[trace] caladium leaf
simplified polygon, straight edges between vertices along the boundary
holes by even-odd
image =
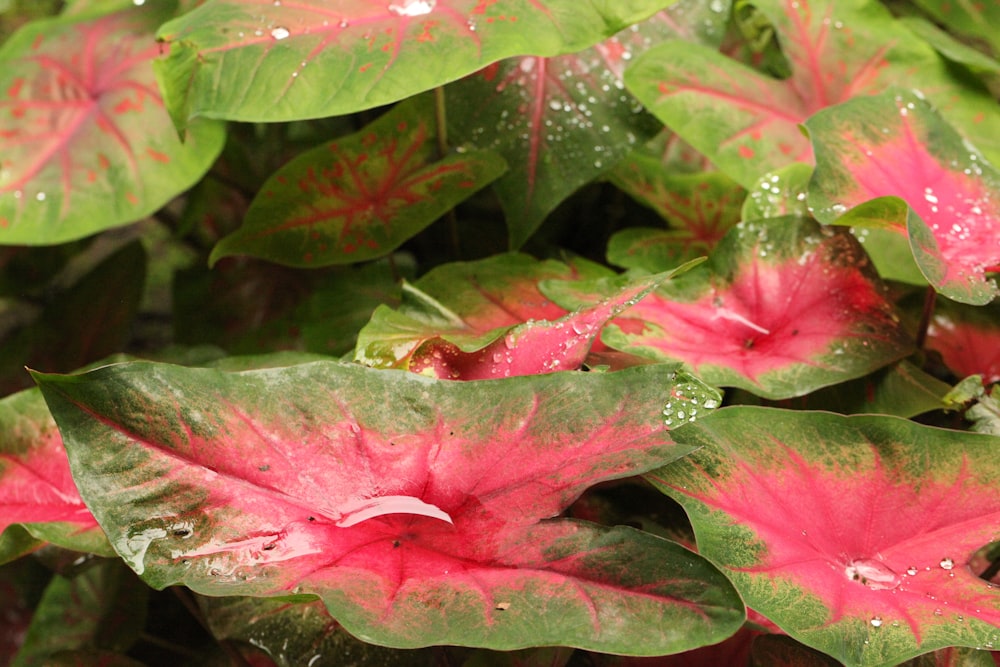
[[[405,368],[416,351],[430,340],[452,345],[462,352],[476,352],[500,338],[513,327],[531,321],[557,320],[567,315],[569,311],[553,303],[538,290],[538,281],[552,278],[576,279],[597,274],[605,275],[608,270],[580,261],[573,266],[552,260],[539,261],[522,254],[507,254],[476,261],[446,264],[433,270],[411,285],[404,285],[402,306],[396,311],[384,306],[376,309],[369,324],[359,333],[355,359],[369,366]]]
[[[795,163],[771,173],[765,174],[761,177],[755,187],[751,189],[743,204],[741,211],[741,220],[752,220],[781,217],[790,215],[807,217],[811,214],[806,203],[808,187],[813,170],[807,164]]]
[[[209,262],[234,254],[247,254],[288,265],[304,267],[351,263],[385,256],[456,205],[499,176],[507,168],[502,158],[489,151],[469,151],[439,158],[435,137],[433,108],[429,97],[403,102],[357,133],[302,153],[268,179],[250,207],[241,229],[217,243]]]
[[[0,532],[6,536],[12,526],[23,528],[34,537],[73,550],[109,555],[113,553],[96,521],[81,499],[73,480],[60,435],[39,392],[33,388],[0,400]],[[14,539],[9,543],[0,542],[0,563],[22,554],[24,539]]]
[[[743,607],[722,576],[699,557],[673,543],[625,527],[605,528],[571,520],[550,520],[592,483],[647,471],[689,452],[673,446],[664,421],[664,402],[681,378],[660,364],[613,373],[565,373],[465,383],[431,380],[408,372],[377,370],[349,364],[320,363],[241,373],[138,363],[108,366],[81,376],[36,375],[62,430],[79,487],[121,556],[154,588],[183,584],[202,594],[273,596],[310,593],[319,596],[339,623],[364,641],[401,647],[454,644],[506,649],[555,644],[634,654],[674,652],[724,639],[742,623]],[[404,497],[438,510],[396,514],[388,500],[370,518],[354,523],[352,514],[385,497]],[[682,384],[704,386],[687,377]]]
[[[1000,497],[995,492],[1000,475],[996,454],[1000,438],[938,429],[887,416],[841,416],[828,413],[737,407],[725,409],[675,432],[677,441],[699,448],[688,457],[646,476],[652,483],[684,505],[695,530],[699,551],[726,571],[748,604],[791,636],[850,665],[891,665],[924,652],[946,646],[994,647],[1000,638],[1000,589],[981,579],[967,565],[977,550],[1000,537]]]
[[[947,0],[915,0],[915,4],[931,14],[934,19],[959,34],[984,41],[991,48],[994,55],[1000,56],[1000,35],[991,27],[1000,24],[1000,7],[990,2],[951,2]]]
[[[930,21],[914,16],[904,16],[899,19],[909,30],[929,44],[943,56],[954,62],[965,65],[974,71],[994,73],[1000,73],[1000,62],[965,44],[946,32]]]
[[[1000,382],[1000,310],[995,305],[986,308],[962,306],[945,302],[936,306],[934,315],[928,328],[926,347],[939,353],[944,364],[958,377],[979,375],[986,384]]]
[[[0,244],[52,244],[78,238],[109,228],[131,222],[150,214],[198,180],[220,152],[225,138],[222,125],[210,121],[191,124],[182,143],[161,101],[151,63],[160,52],[152,33],[171,13],[173,2],[151,3],[109,15],[58,18],[30,23],[8,40],[0,51],[0,90],[5,91],[0,110],[3,120],[0,148]]]
[[[360,641],[349,634],[332,619],[321,601],[313,600],[305,602],[231,596],[227,597],[199,597],[198,601],[214,637],[218,639],[246,642],[266,652],[278,667],[340,667],[349,655],[352,664],[361,667],[374,667],[403,661],[414,667],[432,667],[441,663],[431,650],[411,650],[402,655],[399,649],[389,649]]]
[[[71,578],[56,575],[49,584],[36,610],[22,647],[11,667],[24,667],[53,664],[48,661],[52,655],[65,651],[84,649],[102,649],[126,652],[145,628],[147,603],[149,591],[121,561],[116,559],[104,561]]]
[[[730,232],[705,264],[667,284],[612,322],[602,335],[603,342],[613,348],[661,360],[682,361],[712,385],[741,387],[766,398],[789,398],[866,374],[908,354],[911,344],[857,241],[845,232],[834,232],[798,217],[742,223]]]
[[[563,370],[576,370],[582,366],[592,346],[607,322],[640,301],[671,275],[662,273],[625,283],[614,295],[591,306],[576,311],[556,320],[532,321],[513,327],[480,350],[466,353],[456,345],[440,338],[427,341],[414,351],[408,363],[409,370],[444,379],[473,380],[547,373]]]
[[[797,161],[810,163],[813,151],[797,125],[821,109],[856,96],[877,93],[894,84],[924,89],[946,115],[993,156],[1000,150],[997,139],[1000,122],[993,99],[986,91],[957,83],[936,53],[896,22],[882,5],[868,0],[812,0],[808,3],[788,0],[760,0],[752,4],[770,20],[792,70],[789,79],[774,79],[702,45],[670,40],[646,52],[626,71],[625,82],[646,107],[681,137],[707,155],[718,168],[749,189],[762,174]]]
[[[644,151],[636,151],[611,173],[610,180],[634,198],[659,213],[667,223],[677,244],[683,249],[679,256],[690,258],[711,249],[740,218],[740,207],[746,196],[746,191],[724,174],[717,172],[695,174],[670,172],[665,169],[662,160]]]
[[[209,0],[200,7],[164,25],[158,36],[170,46],[169,55],[158,63],[158,71],[172,115],[180,128],[196,116],[263,121],[293,120],[345,114],[390,103],[455,80],[499,59],[526,54],[549,56],[582,50],[663,8],[665,0],[401,0],[378,3],[349,0],[304,0],[294,3],[251,3],[244,0]]]
[[[834,222],[849,209],[881,197],[897,197],[847,217],[849,224],[865,223],[885,227],[907,234],[916,264],[932,286],[947,297],[966,303],[985,304],[997,296],[997,286],[984,275],[1000,267],[1000,174],[950,126],[942,120],[922,97],[909,92],[888,92],[881,95],[856,99],[820,113],[805,122],[816,149],[817,165],[810,188],[809,203],[819,221]],[[881,119],[873,126],[871,118]]]

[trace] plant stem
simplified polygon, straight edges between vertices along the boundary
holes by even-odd
[[[922,311],[916,335],[916,348],[922,350],[926,341],[927,333],[934,311],[937,293],[933,286],[928,285],[926,292]]]
[[[439,86],[434,89],[436,133],[439,158],[443,159],[448,153],[447,114],[444,86]],[[461,259],[462,254],[456,213],[453,207],[446,215],[454,254],[457,259]]]

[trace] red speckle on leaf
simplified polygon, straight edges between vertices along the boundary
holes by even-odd
[[[499,62],[495,62],[488,65],[481,70],[480,71],[481,74],[486,81],[492,82],[496,77],[499,71],[500,67]]]
[[[370,62],[360,66],[358,69],[359,73],[364,73],[370,69],[373,64],[373,63]]]
[[[479,1],[472,11],[475,14],[485,14],[488,8],[496,3],[499,0],[479,0]]]
[[[149,156],[154,160],[165,164],[170,162],[170,159],[168,155],[162,152],[156,150],[150,147],[147,147],[146,151]]]
[[[138,204],[139,200],[137,196],[132,192],[127,192],[125,196],[129,203],[134,205]]]
[[[431,30],[440,24],[436,21],[426,21],[423,25],[423,30],[417,37],[417,42],[430,42],[435,41],[435,37],[432,35]]]
[[[9,220],[5,217],[1,218],[0,219],[0,227],[7,228],[9,225]]]
[[[749,159],[754,157],[755,153],[753,149],[748,146],[744,145],[740,145],[738,151],[741,157]]]
[[[22,89],[26,79],[18,76],[8,88],[7,93],[8,97],[12,98],[17,97],[20,93]]]

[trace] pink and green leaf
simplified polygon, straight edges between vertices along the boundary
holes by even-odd
[[[813,170],[807,164],[795,163],[771,173],[764,174],[743,202],[740,220],[753,220],[789,216],[810,217],[811,214],[806,203],[808,187]]]
[[[979,548],[1000,538],[1000,497],[994,492],[1000,482],[996,437],[931,428],[893,417],[840,415],[740,407],[726,409],[677,431],[674,438],[698,449],[686,458],[648,475],[647,479],[684,506],[695,528],[699,551],[726,571],[749,605],[793,637],[850,665],[890,665],[931,650],[952,646],[987,647],[995,645],[1000,617],[1000,589],[978,577],[967,565]]]
[[[986,308],[962,306],[944,303],[938,305],[928,328],[926,348],[937,352],[946,367],[958,377],[979,375],[985,384],[1000,382],[1000,315],[996,306]]]
[[[662,273],[625,283],[610,297],[554,320],[531,321],[512,327],[480,350],[467,352],[438,336],[420,345],[410,357],[408,367],[410,371],[443,379],[479,380],[580,369],[606,323],[638,302],[670,277]]]
[[[144,7],[101,16],[87,15],[34,22],[13,35],[0,50],[0,90],[5,90],[0,110],[0,244],[52,244],[80,238],[108,228],[130,223],[150,214],[198,180],[219,154],[225,138],[222,126],[214,121],[191,124],[182,143],[165,109],[153,73],[152,61],[160,53],[152,32],[170,15],[171,3],[149,3]]]
[[[433,270],[411,285],[403,285],[403,304],[397,309],[381,306],[375,310],[369,323],[359,334],[354,360],[370,366],[406,368],[416,350],[432,341],[432,345],[450,345],[465,353],[477,352],[505,335],[511,328],[533,321],[553,321],[567,316],[570,311],[551,302],[538,288],[539,281],[556,278],[572,280],[606,274],[607,270],[585,262],[577,262],[572,265],[552,260],[540,261],[523,254],[506,254],[477,261],[446,264]]]
[[[864,375],[908,354],[911,344],[858,242],[847,233],[820,229],[815,223],[794,218],[741,223],[728,234],[707,262],[655,292],[611,323],[601,338],[610,347],[664,361],[680,361],[712,385],[739,387],[766,398],[789,398]]]
[[[349,364],[319,363],[242,373],[140,363],[108,366],[81,376],[36,375],[63,432],[77,484],[121,557],[154,588],[180,584],[207,595],[318,595],[341,626],[368,642],[401,647],[453,644],[509,649],[538,645],[563,645],[641,655],[675,652],[720,641],[738,628],[744,617],[741,603],[720,574],[698,556],[673,543],[626,527],[607,528],[572,520],[551,520],[593,483],[646,472],[690,452],[674,445],[664,421],[664,404],[675,386],[704,386],[659,364],[613,373],[562,373],[480,382],[455,383]]]
[[[819,220],[832,223],[851,208],[867,205],[846,219],[851,224],[867,224],[890,229],[907,236],[917,266],[935,290],[954,300],[979,305],[989,302],[998,294],[995,282],[986,276],[1000,266],[1000,174],[919,96],[912,93],[891,93],[856,99],[820,113],[806,122],[817,153],[817,168],[810,187],[809,204]],[[867,204],[871,200],[884,197],[896,198]],[[882,119],[873,125],[870,118]]]
[[[158,70],[172,116],[181,128],[197,116],[260,121],[281,121],[339,115],[387,104],[458,79],[496,61],[519,55],[551,56],[583,50],[663,8],[664,0],[403,0],[383,2],[304,0],[294,3],[247,2],[243,0],[211,0],[162,27],[158,35],[169,47],[169,55],[158,63]]]
[[[744,187],[752,188],[762,173],[773,171],[794,162],[812,162],[812,148],[797,126],[819,110],[857,96],[876,93],[893,84],[921,88],[938,103],[948,118],[970,132],[991,156],[1000,149],[997,137],[1000,119],[991,96],[983,89],[956,83],[936,53],[895,21],[884,7],[868,0],[761,0],[753,4],[771,21],[792,71],[788,80],[772,78],[706,47],[679,41],[669,41],[646,52],[625,72],[628,87],[650,111]]]
[[[250,207],[241,229],[219,241],[212,253],[211,262],[235,254],[246,254],[293,266],[310,267],[357,262],[385,256],[506,170],[504,160],[490,151],[468,151],[441,157],[438,152],[433,109],[429,97],[402,103],[355,134],[302,153],[268,179]]]
[[[60,434],[39,392],[33,389],[12,395],[0,401],[0,531],[6,539],[0,543],[0,563],[20,556],[25,550],[42,543],[31,544],[16,529],[21,528],[37,540],[53,543],[64,548],[107,555],[113,552],[94,518],[81,499],[73,480]]]

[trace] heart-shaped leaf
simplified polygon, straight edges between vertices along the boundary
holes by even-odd
[[[601,337],[612,348],[662,360],[681,361],[713,385],[741,387],[766,398],[788,398],[866,374],[908,353],[911,344],[857,241],[847,233],[820,229],[815,223],[795,218],[740,223],[724,238],[708,262],[663,287],[614,320]]]
[[[411,285],[403,285],[403,304],[397,310],[381,306],[376,309],[369,324],[359,333],[355,359],[369,366],[406,368],[415,352],[430,342],[435,345],[448,344],[465,353],[476,352],[503,336],[510,328],[532,321],[554,321],[566,316],[569,311],[551,302],[538,288],[539,281],[552,278],[577,279],[599,273],[604,276],[607,270],[580,261],[573,266],[552,260],[539,261],[522,254],[507,254],[476,261],[446,264],[431,271]]]
[[[302,153],[268,179],[249,209],[241,229],[217,243],[209,261],[235,254],[248,254],[284,264],[303,267],[359,262],[388,254],[468,196],[499,176],[507,168],[502,158],[489,151],[469,151],[439,158],[431,99],[425,97],[402,103],[357,133]]]
[[[1000,538],[1000,496],[996,492],[1000,471],[996,454],[1000,439],[989,436],[937,429],[886,416],[852,416],[746,407],[727,408],[675,432],[676,441],[699,448],[688,457],[646,476],[659,488],[685,506],[695,530],[699,551],[726,571],[748,604],[791,636],[850,665],[891,665],[924,652],[946,646],[995,647],[1000,639],[1000,589],[979,578],[968,566],[977,549]]]
[[[797,161],[811,163],[813,150],[797,126],[822,108],[857,96],[878,93],[893,84],[921,88],[937,103],[947,117],[965,130],[991,155],[1000,154],[1000,118],[991,95],[981,89],[958,83],[935,52],[892,18],[883,6],[869,0],[759,0],[752,4],[772,23],[784,55],[792,68],[789,79],[774,79],[704,46],[673,40],[648,50],[625,72],[627,87],[667,126],[707,156],[721,170],[750,190],[761,175]]]
[[[608,528],[571,520],[550,520],[592,483],[648,471],[690,451],[673,446],[664,423],[664,403],[680,378],[660,364],[613,373],[565,373],[465,383],[432,380],[410,373],[323,362],[263,371],[233,373],[142,363],[108,366],[81,376],[36,376],[64,435],[79,487],[121,556],[154,588],[183,584],[203,594],[277,596],[310,592],[320,597],[338,622],[364,641],[404,647],[451,643],[505,649],[553,644],[632,654],[676,652],[722,640],[742,624],[743,607],[722,576],[699,557],[672,543],[626,527]],[[687,377],[682,383],[715,392]]]
[[[158,70],[171,113],[180,128],[195,116],[264,121],[292,120],[345,114],[390,103],[455,80],[501,58],[527,54],[546,56],[575,52],[592,45],[663,8],[663,0],[393,0],[378,3],[353,0],[301,0],[297,2],[247,2],[243,0],[211,0],[162,27],[158,36],[170,46],[169,55],[158,63]]]
[[[225,138],[222,126],[214,121],[191,124],[182,143],[164,108],[152,68],[152,61],[160,52],[152,33],[171,13],[173,2],[153,2],[109,15],[58,18],[30,23],[7,41],[0,52],[0,90],[6,91],[0,109],[4,127],[0,131],[0,244],[52,244],[78,238],[109,228],[131,222],[150,214],[198,180],[219,154]]]
[[[7,536],[12,526],[25,528],[33,537],[73,550],[109,555],[113,552],[94,518],[81,499],[73,480],[60,435],[39,392],[33,389],[15,394],[0,401],[0,532]],[[24,541],[15,539],[7,544],[0,542],[0,563],[18,556],[24,550],[17,545]]]
[[[1000,267],[1000,174],[919,96],[908,92],[888,92],[883,95],[859,98],[819,113],[805,122],[816,149],[817,165],[810,188],[809,203],[819,221],[834,222],[848,210],[876,198],[891,197],[900,199],[875,202],[849,215],[843,222],[886,227],[907,235],[917,266],[935,289],[952,299],[973,304],[987,303],[997,295],[997,286],[984,275]],[[870,119],[881,119],[874,126]]]

